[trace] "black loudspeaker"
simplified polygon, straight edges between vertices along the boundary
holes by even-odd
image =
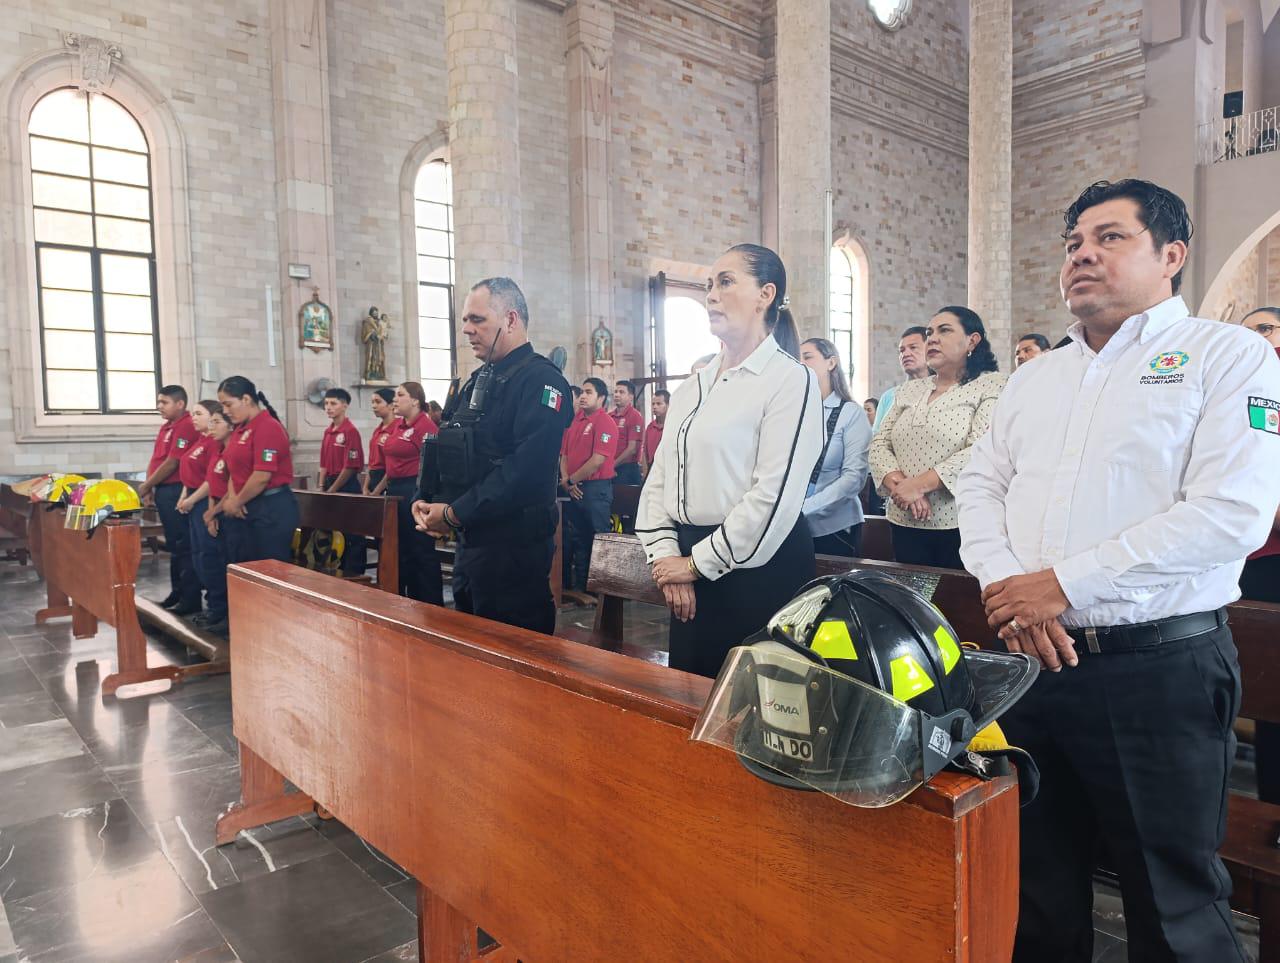
[[[1224,94],[1223,103],[1223,118],[1227,119],[1241,116],[1243,112],[1243,91],[1233,91]]]

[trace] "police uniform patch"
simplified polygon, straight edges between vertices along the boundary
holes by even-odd
[[[267,463],[273,462],[277,453],[276,450],[270,449],[264,449],[262,453],[262,460]]]
[[[1250,427],[1254,429],[1273,434],[1280,434],[1280,402],[1262,397],[1249,396],[1248,401],[1248,415]]]
[[[541,400],[541,404],[548,407],[557,412],[561,410],[563,395],[559,390],[549,385],[544,385]]]

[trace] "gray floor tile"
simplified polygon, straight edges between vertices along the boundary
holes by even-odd
[[[97,764],[87,753],[78,756],[6,772],[3,776],[4,789],[0,794],[0,827],[26,822],[47,815],[95,805],[118,795],[116,789]]]
[[[66,719],[57,718],[52,720],[17,727],[0,729],[0,773],[84,755],[84,745],[74,728]]]

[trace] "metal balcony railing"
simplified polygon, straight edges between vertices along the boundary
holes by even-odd
[[[1280,106],[1273,106],[1232,118],[1215,120],[1198,128],[1198,164],[1210,165],[1254,155],[1277,151],[1280,147]]]

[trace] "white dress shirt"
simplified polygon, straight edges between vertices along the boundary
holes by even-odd
[[[735,569],[761,567],[772,558],[798,520],[809,480],[822,448],[821,394],[812,371],[785,352],[770,335],[741,364],[720,373],[723,350],[706,367],[682,383],[672,395],[664,432],[640,498],[636,526],[649,561],[681,555],[676,537],[677,525],[718,526],[713,534],[693,545],[692,558],[702,576],[712,581]]]
[[[1098,354],[1089,349],[1080,323],[1068,330],[1073,342],[1034,359],[1017,370],[997,403],[990,432],[976,444],[959,482],[961,558],[983,586],[1006,577],[1053,568],[1070,604],[1060,621],[1071,627],[1129,624],[1216,609],[1237,599],[1243,559],[1267,539],[1280,495],[1280,362],[1268,342],[1243,327],[1191,317],[1181,297],[1173,297],[1127,320]]]
[[[999,372],[985,372],[967,383],[957,384],[930,402],[929,397],[937,387],[935,375],[898,385],[894,404],[879,431],[875,433],[869,451],[871,476],[880,495],[885,498],[886,516],[894,525],[929,530],[950,530],[958,527],[958,513],[954,494],[961,470],[967,464],[973,444],[987,431],[997,400],[1009,377]],[[937,473],[943,486],[927,495],[932,515],[921,522],[891,501],[883,478],[897,470],[912,478],[931,469]]]
[[[812,533],[815,537],[844,531],[864,521],[861,503],[859,497],[868,476],[868,450],[871,440],[871,427],[862,406],[852,401],[843,404],[831,435],[817,480],[803,504],[803,510]],[[827,420],[842,402],[834,390],[823,400],[822,423],[825,435]]]

